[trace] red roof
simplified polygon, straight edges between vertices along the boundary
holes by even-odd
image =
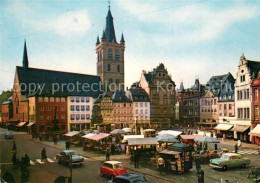
[[[180,135],[182,139],[187,140],[193,140],[197,138],[204,137],[201,135]]]
[[[88,139],[98,141],[109,136],[110,136],[110,134],[102,133],[92,136],[88,137],[85,137]]]

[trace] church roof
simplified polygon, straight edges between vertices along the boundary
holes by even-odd
[[[109,8],[106,19],[106,26],[105,31],[106,41],[109,42],[115,42],[116,44],[116,38],[114,26],[113,19],[110,9],[110,6]]]
[[[16,69],[18,75],[19,83],[21,86],[21,90],[25,91],[21,91],[22,95],[37,96],[90,96],[96,98],[101,92],[99,86],[101,81],[99,76],[90,75],[74,73],[58,71],[48,70],[33,68],[23,69],[23,67],[17,66]],[[29,93],[29,84],[33,84],[38,84],[44,86],[42,92],[38,91],[34,93]],[[58,85],[60,88],[56,93],[53,89],[58,89]],[[68,85],[76,87],[74,89],[70,88]],[[85,87],[86,86],[90,86],[87,88],[83,89],[83,83]],[[79,90],[77,90],[77,83],[79,83]],[[22,88],[27,85],[27,88]],[[94,87],[91,89],[90,87]],[[63,83],[63,88],[62,86]]]
[[[26,42],[25,40],[24,47],[23,60],[23,65],[24,69],[27,69],[28,67],[29,61],[28,60],[27,49]]]

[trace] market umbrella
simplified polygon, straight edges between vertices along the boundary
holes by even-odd
[[[130,128],[126,128],[128,127],[121,129],[123,130],[127,133],[132,132],[132,129]]]
[[[110,134],[125,134],[126,132],[124,130],[120,129],[116,129],[112,131],[111,130]]]
[[[177,140],[176,137],[173,135],[168,134],[165,134],[157,136],[157,141],[162,142],[170,143],[174,143],[179,142],[178,138]]]
[[[200,137],[195,139],[194,141],[196,142],[211,143],[220,143],[220,141],[215,138],[206,136],[202,137]]]

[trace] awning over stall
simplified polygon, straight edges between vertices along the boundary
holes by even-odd
[[[32,126],[34,123],[33,122],[28,122],[30,123],[25,126],[29,127]]]
[[[162,154],[175,155],[177,155],[181,153],[177,151],[166,150],[168,149],[164,150],[158,153]]]
[[[95,135],[98,135],[96,134],[91,133],[87,134],[83,136],[82,137],[82,138],[86,138],[91,137]]]
[[[128,141],[128,145],[154,145],[158,144],[157,139],[155,138],[129,138]]]
[[[213,129],[218,130],[227,131],[231,129],[233,126],[232,124],[219,124]]]
[[[72,131],[70,132],[69,132],[65,134],[64,135],[64,136],[71,137],[76,135],[80,133],[79,131]]]
[[[180,135],[181,134],[183,133],[181,131],[167,130],[163,130],[159,132],[158,135],[165,134],[170,134],[176,136],[176,137]]]
[[[250,126],[240,125],[236,125],[229,131],[243,132],[247,130],[249,127],[250,129]]]
[[[17,125],[15,126],[20,127],[21,127],[25,125],[27,122],[21,122]]]
[[[89,137],[85,137],[90,140],[98,141],[111,135],[109,134],[104,133],[100,133]]]
[[[260,137],[260,124],[257,124],[257,125],[254,129],[249,132],[249,135],[257,136]]]
[[[193,140],[200,137],[203,137],[203,135],[180,135],[180,137],[184,140]]]
[[[131,138],[144,138],[144,135],[124,135],[124,140],[127,140]]]

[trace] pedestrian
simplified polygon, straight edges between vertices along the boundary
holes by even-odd
[[[157,161],[159,170],[159,173],[162,173],[164,166],[164,159],[161,157],[159,157]]]
[[[242,145],[241,140],[238,140],[237,143],[238,147],[240,148]]]
[[[112,142],[111,147],[111,154],[114,154],[115,152],[115,146]]]
[[[46,151],[45,148],[43,148],[41,153],[42,159],[43,160],[47,159]]]
[[[68,139],[65,143],[66,147],[66,150],[69,150],[70,146],[70,141]]]
[[[16,153],[13,153],[12,159],[13,165],[14,166],[15,166],[17,162]]]
[[[57,136],[55,134],[53,138],[54,145],[57,145]]]
[[[110,159],[110,155],[111,151],[109,147],[107,147],[106,150],[106,161],[109,161]]]
[[[237,143],[236,145],[235,143],[234,150],[235,148],[235,153],[237,153],[238,149]]]
[[[134,154],[134,162],[135,168],[139,168],[139,156],[138,152],[135,151]]]
[[[16,153],[17,148],[16,143],[17,142],[13,141],[12,153]]]
[[[27,166],[30,166],[30,159],[28,155],[29,154],[25,154],[25,158],[24,156],[25,160],[25,162]]]
[[[215,144],[215,151],[219,150],[218,149],[218,147],[216,143]]]
[[[225,141],[225,134],[223,134],[222,141]]]
[[[204,171],[200,168],[197,173],[198,179],[198,183],[204,183]]]

